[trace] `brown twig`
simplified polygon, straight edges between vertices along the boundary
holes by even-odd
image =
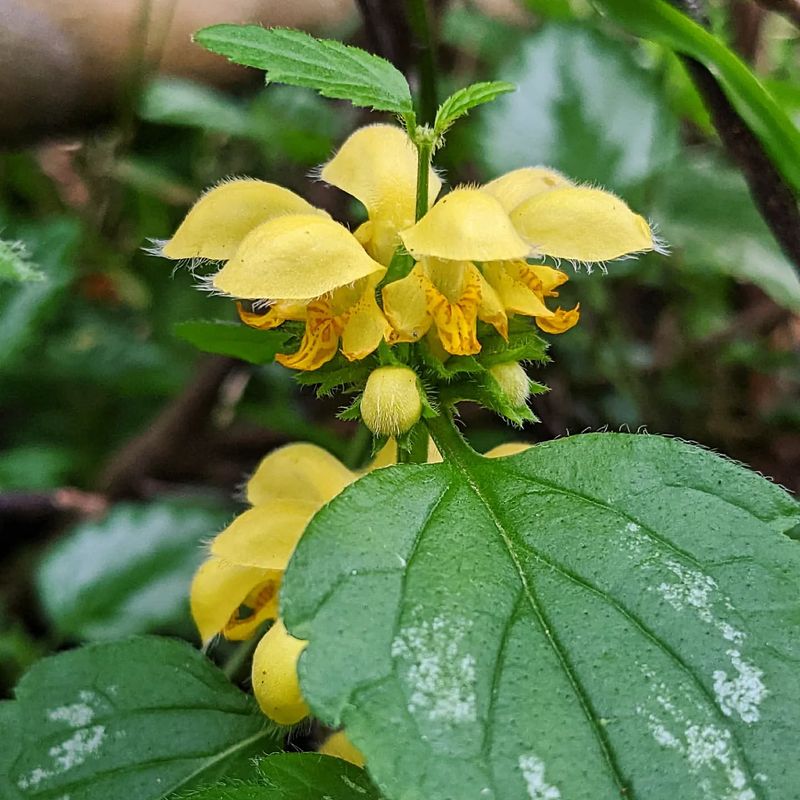
[[[0,518],[5,517],[23,518],[48,516],[57,513],[67,512],[87,517],[101,516],[108,509],[108,499],[102,495],[83,491],[70,487],[65,487],[54,490],[37,492],[17,491],[0,493]]]
[[[748,185],[750,193],[759,211],[785,255],[800,269],[800,210],[792,190],[775,167],[760,142],[735,110],[713,75],[703,64],[693,58],[682,56],[683,60],[698,90],[703,97],[713,123],[728,154],[741,171]]]
[[[411,46],[412,42],[412,33],[405,12],[404,3],[393,0],[356,0],[370,43],[370,50],[390,61],[403,72],[407,72],[412,64]]]
[[[743,174],[755,204],[783,252],[800,272],[800,211],[796,197],[792,189],[776,168],[760,142],[735,109],[713,74],[703,63],[689,56],[680,56],[688,71],[709,112],[713,124],[729,156]],[[707,27],[708,19],[701,4],[694,0],[673,0],[673,2],[698,23]]]
[[[195,376],[177,397],[172,400],[144,432],[124,445],[112,458],[100,480],[101,491],[113,498],[140,495],[146,479],[160,477],[175,459],[175,454],[179,453],[185,458],[186,454],[198,450],[208,429],[213,410],[217,406],[224,381],[240,363],[234,359],[214,356],[201,361]]]

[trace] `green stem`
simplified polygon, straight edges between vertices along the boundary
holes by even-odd
[[[229,680],[234,680],[240,672],[242,668],[252,655],[263,633],[263,627],[254,636],[247,640],[240,642],[235,648],[222,666],[222,671]]]
[[[428,5],[426,0],[407,0],[408,19],[416,40],[417,46],[420,52],[418,63],[420,85],[419,98],[419,107],[422,124],[433,125],[438,105],[437,94],[436,49],[431,27]]]
[[[424,140],[417,139],[418,158],[415,217],[417,221],[427,213],[428,207],[429,181],[430,164],[432,153],[432,143],[425,138]]]
[[[452,413],[449,409],[443,409],[441,414],[437,417],[426,419],[425,422],[436,445],[445,460],[450,461],[467,460],[480,457],[463,437],[456,426]]]

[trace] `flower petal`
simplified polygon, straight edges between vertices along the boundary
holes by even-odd
[[[269,570],[264,572],[264,580],[251,590],[231,617],[222,631],[223,636],[227,639],[235,641],[241,641],[251,638],[264,621],[277,618],[279,610],[279,593],[283,575],[283,570]]]
[[[572,309],[566,310],[558,308],[551,317],[537,317],[535,320],[539,328],[548,333],[555,334],[559,334],[565,332],[573,327],[578,323],[580,316],[580,303]]]
[[[320,507],[341,492],[356,476],[337,459],[321,447],[308,443],[293,443],[275,450],[262,460],[247,484],[247,499],[253,505],[262,505],[275,500],[293,501],[313,506]]]
[[[514,455],[525,451],[531,448],[533,445],[528,443],[516,442],[508,442],[497,446],[487,451],[484,456],[488,458],[499,458]]]
[[[499,201],[489,194],[478,189],[463,188],[452,191],[433,206],[424,217],[412,227],[400,233],[401,239],[410,253],[416,258],[427,256],[460,261],[481,261],[523,258],[531,251],[530,246],[520,238]]]
[[[364,204],[372,221],[378,218],[406,223],[400,227],[411,224],[414,220],[418,158],[416,149],[404,130],[394,125],[376,124],[359,128],[346,140],[336,154],[321,170],[320,177],[326,182],[350,194]],[[441,188],[441,181],[434,170],[429,170],[429,204],[433,203]]]
[[[334,313],[330,297],[323,297],[310,302],[307,307],[307,317],[305,331],[298,351],[292,354],[276,354],[276,362],[288,368],[307,371],[316,370],[333,358],[337,352],[340,338],[344,328],[344,319]]]
[[[358,300],[345,314],[346,319],[341,338],[341,349],[346,358],[351,361],[363,359],[375,350],[383,339],[391,338],[392,329],[376,301],[375,290],[379,276],[372,279],[368,278],[365,283],[364,290]]]
[[[512,212],[511,219],[520,234],[541,254],[583,262],[600,262],[614,259],[627,254],[651,250],[655,247],[652,234],[646,221],[640,216],[633,213],[623,201],[612,194],[601,190],[581,187],[565,187],[538,194],[525,201]]]
[[[506,212],[510,213],[524,201],[533,196],[559,187],[572,185],[570,181],[558,172],[544,167],[524,167],[507,173],[482,186],[481,190],[494,196],[501,204]]]
[[[242,304],[237,302],[237,310],[240,320],[250,327],[262,330],[269,330],[277,327],[287,320],[302,321],[306,320],[306,304],[301,302],[277,300],[269,306],[265,313],[254,312],[245,310]]]
[[[255,180],[244,179],[225,182],[204,194],[190,210],[174,235],[163,247],[162,254],[169,259],[204,258],[215,260],[226,260],[232,257],[245,236],[256,227],[270,219],[289,214],[317,214],[324,218],[328,213],[314,207],[297,194],[276,184]]]
[[[426,296],[427,277],[423,264],[416,264],[406,277],[388,284],[382,289],[382,296],[384,312],[393,329],[393,340],[403,342],[415,342],[420,340],[431,327],[432,319],[428,312]]]
[[[360,767],[364,766],[365,760],[363,755],[349,740],[343,731],[338,731],[329,736],[318,749],[319,753],[341,759]]]
[[[282,500],[273,500],[241,513],[224,531],[215,537],[211,545],[211,554],[237,566],[257,567],[263,570],[284,570],[290,557],[306,526],[317,509],[314,504]]]
[[[212,556],[199,567],[192,581],[190,593],[191,613],[200,634],[202,641],[206,643],[223,630],[252,589],[264,581],[266,573],[263,569],[232,564]]]
[[[343,226],[329,219],[316,215],[303,214],[279,217],[257,227],[245,237],[235,254],[213,278],[213,284],[219,290],[234,297],[249,299],[268,299],[301,300],[318,297],[332,290],[350,283],[376,271],[385,272],[385,267],[370,258],[356,238]]]
[[[306,641],[294,638],[287,631],[279,618],[260,641],[253,655],[252,670],[252,683],[255,696],[263,712],[273,721],[283,725],[290,725],[298,722],[309,714],[309,709],[301,695],[297,673],[297,663],[300,655],[307,645]]]
[[[513,261],[507,262],[488,262],[483,265],[483,272],[486,279],[496,292],[504,308],[509,312],[533,317],[552,316],[553,312],[546,307],[541,296],[529,283],[524,280],[525,272],[529,265],[524,262]]]

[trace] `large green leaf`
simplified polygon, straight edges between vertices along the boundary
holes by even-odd
[[[702,62],[712,71],[736,109],[754,133],[759,137],[775,164],[787,180],[800,190],[800,132],[780,106],[741,59],[720,40],[664,0],[593,0],[598,5],[621,24],[640,36],[660,43],[676,51],[690,56]]]
[[[315,517],[298,546],[285,577],[281,611],[291,632],[311,641],[299,665],[302,689],[313,710],[331,724],[343,723],[352,742],[364,752],[371,774],[389,798],[453,800],[618,800],[621,796],[643,800],[781,800],[796,796],[800,773],[795,751],[800,728],[800,639],[800,547],[784,533],[800,520],[800,507],[779,487],[733,463],[683,442],[645,435],[591,434],[545,443],[512,458],[488,460],[466,449],[453,429],[443,427],[437,443],[452,459],[440,465],[399,466],[374,472],[349,487]]]
[[[327,800],[379,800],[379,796],[363,770],[341,759],[314,753],[276,753],[257,760],[253,769],[256,774],[245,782],[225,782],[205,788],[186,796],[192,800],[308,800],[312,798],[323,798]]]
[[[105,639],[166,629],[172,630],[189,620],[188,600],[191,577],[203,558],[202,544],[220,530],[231,516],[225,509],[165,502],[146,504],[120,504],[101,521],[80,523],[47,553],[37,572],[39,597],[49,618],[61,634],[80,639]]]
[[[17,729],[13,741],[20,745],[8,772],[14,791],[9,800],[24,798],[51,800],[68,797],[72,800],[158,800],[199,780],[214,780],[246,756],[274,749],[275,740],[253,700],[233,686],[204,656],[183,642],[153,637],[143,637],[92,645],[41,660],[27,673],[16,690]]]
[[[476,118],[480,142],[492,142],[490,147],[482,148],[488,173],[494,175],[519,167],[540,164],[551,166],[578,180],[591,181],[611,188],[624,188],[645,179],[669,162],[677,149],[677,124],[661,99],[656,81],[635,61],[627,46],[585,28],[566,25],[548,25],[517,48],[502,66],[502,76],[518,85],[518,90],[495,101]]]
[[[791,263],[778,248],[753,204],[743,178],[734,170],[710,159],[685,157],[664,175],[657,186],[651,211],[665,239],[673,246],[675,262],[688,272],[704,275],[722,274],[756,284],[777,303],[796,312],[800,312],[800,280]]]
[[[219,24],[205,28],[196,33],[194,39],[204,47],[237,63],[265,70],[268,81],[315,89],[325,97],[350,100],[354,105],[403,114],[413,114],[413,106],[409,87],[404,76],[390,62],[357,48],[334,40],[318,39],[302,31],[282,28],[267,29],[254,25]]]
[[[256,364],[271,363],[274,359],[275,355],[283,350],[290,336],[285,331],[273,330],[257,330],[240,323],[211,320],[191,320],[175,324],[174,330],[177,336],[205,352],[234,357]]]

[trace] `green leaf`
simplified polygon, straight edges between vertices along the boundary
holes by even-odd
[[[48,280],[23,283],[10,289],[4,287],[0,295],[0,371],[4,371],[17,363],[35,337],[39,323],[43,322],[64,294],[73,274],[72,254],[77,243],[80,230],[78,225],[71,219],[57,219],[45,224],[33,225],[18,232],[20,240],[26,243],[34,262],[43,267]]]
[[[518,85],[517,92],[500,98],[476,118],[477,140],[492,143],[479,149],[488,175],[494,175],[531,164],[543,164],[559,170],[575,180],[592,182],[614,189],[625,189],[646,179],[669,164],[678,149],[678,123],[664,103],[657,80],[636,61],[628,46],[588,29],[571,25],[548,25],[516,48],[501,67],[502,75]]]
[[[233,686],[204,656],[183,642],[155,637],[144,637],[92,645],[41,660],[27,674],[16,689],[20,748],[8,773],[19,798],[59,798],[68,796],[73,800],[107,800],[114,797],[129,800],[158,800],[199,780],[215,780],[246,756],[274,749],[275,739],[252,699]]]
[[[308,800],[313,797],[328,800],[381,800],[379,796],[363,770],[341,759],[314,753],[276,753],[257,760],[255,766],[256,778],[249,778],[245,784],[222,783],[204,788],[190,795],[191,800]]]
[[[221,24],[205,28],[195,33],[194,40],[210,51],[225,56],[233,62],[265,70],[267,81],[315,89],[325,97],[348,100],[355,105],[406,115],[413,114],[413,105],[409,87],[404,76],[387,60],[334,40],[316,38],[302,31],[282,28],[265,29],[255,25],[239,25]]]
[[[0,281],[27,282],[44,280],[45,276],[34,264],[23,242],[0,239]]]
[[[467,114],[473,108],[479,105],[490,102],[503,94],[515,91],[515,85],[507,82],[482,82],[473,84],[458,90],[447,98],[438,109],[434,125],[434,132],[437,137],[442,135],[458,118]]]
[[[800,521],[800,507],[784,490],[735,464],[683,442],[648,435],[590,434],[540,444],[508,459],[485,459],[466,449],[453,428],[433,422],[439,448],[449,460],[438,465],[401,465],[377,471],[357,481],[317,514],[301,540],[284,579],[281,609],[290,632],[311,641],[298,664],[303,694],[316,714],[330,724],[343,723],[351,740],[364,754],[372,776],[389,796],[443,800],[518,800],[522,798],[681,800],[790,798],[800,784],[800,764],[795,753],[800,727],[800,639],[800,547],[783,533]]]
[[[147,86],[141,97],[138,113],[145,120],[161,124],[178,125],[214,131],[235,136],[247,136],[251,134],[251,119],[246,107],[226,94],[203,84],[174,77],[160,77]]]
[[[595,0],[595,4],[601,7],[618,22],[639,36],[652,40],[698,60],[705,64],[713,73],[731,102],[749,127],[761,141],[776,166],[793,186],[800,192],[800,131],[744,62],[720,40],[664,0]]]
[[[10,778],[10,770],[19,753],[19,740],[20,724],[18,703],[11,701],[0,701],[0,731],[2,731],[2,747],[0,747],[0,796],[5,800],[16,800],[20,796]]]
[[[174,331],[177,336],[205,352],[234,357],[255,364],[263,364],[272,362],[276,354],[284,350],[290,336],[287,332],[276,330],[258,330],[237,322],[206,320],[193,320],[177,323],[174,327]]]
[[[39,567],[36,577],[39,596],[47,616],[62,635],[80,639],[104,639],[167,629],[182,630],[189,618],[188,600],[191,578],[203,558],[203,544],[222,528],[231,516],[224,509],[155,501],[149,504],[119,504],[100,522],[84,522],[77,525],[48,552]]]
[[[775,244],[769,231],[754,206],[743,178],[733,169],[710,159],[684,157],[669,170],[658,184],[651,213],[658,222],[663,237],[674,246],[673,261],[691,275],[722,274],[757,285],[777,303],[796,312],[800,312],[800,280],[791,263]]]

